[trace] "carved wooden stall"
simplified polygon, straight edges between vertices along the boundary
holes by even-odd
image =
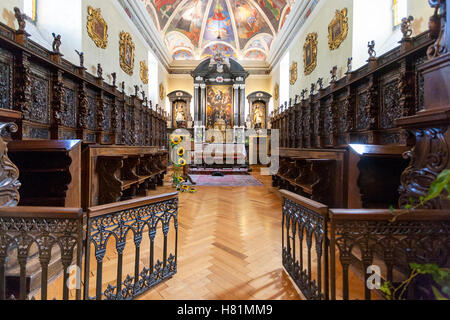
[[[83,66],[76,66],[64,59],[61,54],[49,51],[29,39],[24,31],[15,31],[0,22],[0,82],[2,86],[0,93],[0,105],[1,117],[14,118],[14,113],[20,113],[14,122],[18,124],[19,130],[13,137],[17,140],[53,139],[58,140],[70,140],[79,139],[86,143],[95,143],[107,145],[156,146],[162,147],[166,145],[166,120],[161,109],[157,106],[153,107],[137,86],[133,95],[129,96],[125,95],[125,83],[120,84],[120,90],[115,82],[109,84],[105,82],[100,67],[97,76],[90,75]]]
[[[426,59],[427,48],[432,42],[427,32],[412,39],[403,39],[400,46],[378,58],[371,58],[370,63],[356,71],[349,70],[345,77],[339,80],[333,79],[327,88],[323,88],[323,79],[319,79],[316,85],[312,83],[309,98],[306,89],[294,100],[279,109],[272,119],[272,129],[280,130],[280,171],[274,178],[274,186],[284,188],[333,207],[352,208],[386,208],[397,202],[397,197],[389,196],[390,192],[396,194],[396,190],[400,184],[400,175],[407,165],[407,161],[402,159],[402,154],[409,151],[414,139],[405,129],[396,126],[395,119],[415,114],[424,108],[424,75],[420,66]],[[375,182],[382,181],[384,187]]]
[[[426,49],[432,43],[427,32],[413,39],[408,47],[403,45],[396,48],[375,60],[375,64],[367,65],[355,71],[349,71],[345,77],[337,81],[332,81],[329,87],[323,88],[319,78],[318,84],[312,84],[309,97],[306,90],[294,100],[276,110],[272,120],[272,129],[280,129],[280,147],[289,148],[331,148],[353,144],[398,145],[411,145],[406,130],[396,127],[394,120],[406,116],[413,115],[424,108],[423,91],[423,74],[419,66],[426,58]]]

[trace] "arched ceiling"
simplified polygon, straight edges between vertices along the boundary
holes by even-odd
[[[174,60],[198,60],[211,56],[213,51],[219,48],[227,55],[242,60],[266,60],[268,54],[274,39],[281,29],[296,0],[141,0],[156,27],[160,32]]]

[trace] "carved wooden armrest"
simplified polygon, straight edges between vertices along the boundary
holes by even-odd
[[[125,180],[130,181],[135,180],[139,180],[139,177],[136,172],[138,166],[140,162],[140,159],[138,155],[134,156],[129,156],[123,160],[122,179]]]
[[[105,204],[112,203],[119,201],[122,196],[123,187],[123,183],[120,178],[120,170],[123,166],[123,156],[102,156],[98,158],[97,165],[97,170],[99,177],[99,204],[101,205]]]

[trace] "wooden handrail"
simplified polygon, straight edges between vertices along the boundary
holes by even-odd
[[[323,215],[327,215],[328,211],[328,206],[325,205],[307,198],[303,197],[289,191],[285,190],[280,190],[280,192],[284,198],[288,199],[305,207],[315,212],[319,213]]]
[[[168,200],[175,199],[178,197],[178,193],[167,193],[169,194],[164,194],[156,196],[153,196],[135,199],[127,201],[120,202],[89,208],[87,212],[89,218],[93,218],[108,214],[115,213],[121,211],[135,208]]]
[[[364,221],[380,221],[384,220],[389,221],[395,216],[397,216],[397,221],[450,221],[450,210],[416,210],[408,212],[397,210],[392,213],[386,209],[375,210],[373,209],[354,209],[350,210],[346,209],[330,209],[330,220],[333,221],[349,220]]]
[[[81,208],[66,208],[44,207],[0,207],[0,218],[6,218],[10,217],[19,218],[39,218],[46,219],[44,218],[65,219],[78,219],[83,216],[83,212]]]

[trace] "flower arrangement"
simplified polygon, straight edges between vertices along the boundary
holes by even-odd
[[[173,182],[172,186],[178,190],[184,193],[186,192],[191,193],[195,193],[196,189],[188,185],[184,177],[184,169],[187,164],[187,162],[184,157],[186,153],[185,149],[180,145],[183,141],[183,137],[179,136],[173,136],[170,142],[171,146],[174,151],[173,153],[177,158],[173,160],[174,165]]]

